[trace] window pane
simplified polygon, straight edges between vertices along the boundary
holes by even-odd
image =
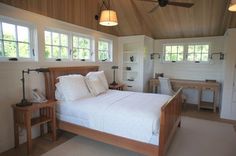
[[[171,56],[171,61],[177,61],[177,54],[173,54],[173,52]]]
[[[61,34],[61,46],[68,46],[68,36],[64,34]]]
[[[73,36],[73,47],[78,48],[79,46],[79,44],[78,37]]]
[[[52,44],[51,41],[51,32],[45,31],[45,44],[51,45]]]
[[[208,61],[208,54],[202,54],[202,61]]]
[[[15,33],[16,35],[15,29],[15,25],[6,23],[2,23],[3,38],[6,40],[11,40],[16,41],[16,36]]]
[[[18,41],[24,42],[28,42],[29,44],[29,28],[21,26],[17,26],[17,29]]]
[[[60,56],[60,48],[55,46],[53,46],[53,58],[59,58]]]
[[[19,57],[28,58],[30,58],[30,51],[29,44],[25,43],[18,43],[19,53]]]
[[[4,52],[5,52],[4,56],[9,57],[17,57],[16,42],[14,42],[4,41]]]
[[[45,58],[51,58],[51,46],[45,46]]]
[[[109,59],[109,56],[107,51],[99,51],[99,60],[104,60]]]
[[[198,54],[195,53],[194,57],[194,61],[201,61],[201,54],[197,53]]]
[[[188,46],[188,53],[194,53],[194,47],[195,46],[192,45]]]
[[[90,40],[85,38],[79,38],[79,48],[85,48],[90,49]]]
[[[202,48],[202,53],[208,53],[209,51],[209,45],[203,45]]]
[[[183,53],[184,50],[182,49],[184,49],[183,46],[178,46],[178,53]]]
[[[171,59],[171,54],[166,54],[165,57],[165,61],[171,61],[171,60],[170,57]]]
[[[68,59],[68,48],[61,48],[61,58],[66,59]]]
[[[166,49],[165,53],[166,52],[167,53],[171,53],[171,46],[166,46],[165,50]]]
[[[53,31],[52,35],[53,41],[53,45],[59,45],[59,33],[54,33]]]
[[[88,49],[79,49],[79,59],[89,59],[90,58],[89,55],[90,53]]]
[[[199,45],[196,45],[195,48],[195,53],[201,53],[201,47],[203,46]]]
[[[73,49],[73,51],[72,58],[75,59],[79,59],[79,50],[77,49]]]
[[[194,61],[194,55],[195,54],[192,53],[188,54],[188,61]]]
[[[104,50],[102,51],[106,50],[109,50],[108,46],[109,48],[109,43],[104,41],[99,41],[98,44],[98,49],[100,50]]]
[[[177,53],[177,46],[172,46],[172,53]]]

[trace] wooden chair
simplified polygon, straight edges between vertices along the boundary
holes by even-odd
[[[160,84],[160,94],[164,94],[172,96],[175,94],[175,91],[173,91],[170,81],[170,79],[165,77],[158,77]],[[187,99],[186,94],[185,96],[182,92],[182,103],[185,108],[185,103]]]

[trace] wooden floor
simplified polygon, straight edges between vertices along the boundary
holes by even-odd
[[[53,142],[54,143],[51,142],[49,137],[47,136],[37,138],[33,140],[33,145],[32,156],[38,156],[46,152],[63,143],[75,136],[75,135],[72,134],[67,132],[59,131],[57,141]],[[221,122],[229,123],[234,125],[236,131],[236,121],[220,119],[219,113],[213,113],[212,111],[208,110],[201,109],[200,111],[197,110],[197,106],[195,105],[191,105],[187,104],[183,110],[183,116],[187,116],[197,118],[208,120],[216,121]],[[20,145],[20,147],[16,149],[11,149],[1,154],[0,155],[1,156],[26,156],[26,144],[22,144],[24,145]]]

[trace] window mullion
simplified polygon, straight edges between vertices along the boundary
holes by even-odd
[[[51,55],[50,53],[52,59],[53,57],[53,40],[52,36],[53,38],[52,33],[50,30],[50,34],[51,38],[50,36],[51,40],[51,47],[50,45],[51,49]]]
[[[15,25],[15,30],[16,42],[15,40],[16,44],[16,52],[17,56],[16,54],[17,58],[20,58],[20,56],[19,52],[20,54],[19,49],[18,42],[18,38],[17,25]]]

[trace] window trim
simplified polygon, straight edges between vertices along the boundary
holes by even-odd
[[[163,52],[163,62],[168,63],[180,63],[185,61],[185,48],[186,48],[184,43],[167,43],[162,45],[163,47],[162,46]],[[175,46],[183,46],[183,60],[179,61],[178,60],[176,61],[166,61],[165,58],[165,53],[166,55],[165,48],[167,46],[172,46],[170,47]],[[178,55],[178,52],[177,53]]]
[[[44,51],[43,56],[44,60],[51,62],[58,62],[57,59],[60,59],[60,63],[62,60],[63,62],[66,61],[71,61],[72,56],[71,53],[71,42],[70,40],[71,32],[55,28],[52,28],[46,27],[43,32],[44,36]],[[60,56],[61,54],[61,48],[63,47],[65,48],[66,46],[57,45],[53,45],[52,40],[52,33],[58,33],[60,35],[62,34],[67,35],[68,39],[68,58],[61,58],[61,55],[60,58],[53,58],[55,57],[50,58],[46,58],[45,53],[45,48],[46,46],[50,46],[51,47],[51,51],[52,53],[52,48],[55,47],[59,47],[60,49]],[[46,30],[47,31],[51,33],[51,45],[47,44],[46,45],[45,34]],[[59,40],[60,41],[61,41],[60,37]]]
[[[6,23],[11,24],[15,26],[16,40],[14,41],[10,40],[8,41],[15,42],[16,44],[16,57],[5,57],[7,56],[0,57],[0,62],[34,62],[38,60],[36,56],[37,56],[36,51],[35,53],[36,45],[36,35],[37,37],[36,31],[36,27],[34,24],[20,20],[9,17],[3,16],[0,15],[0,34],[3,38],[2,23]],[[18,41],[17,32],[17,26],[27,27],[29,30],[29,42],[26,43],[29,44],[29,46],[30,58],[27,58],[19,57],[19,51],[17,42],[18,43],[25,43],[25,42]],[[12,58],[16,58],[18,60],[14,61],[8,60]],[[7,40],[2,39],[2,42]],[[4,49],[4,43],[3,45],[3,51]]]
[[[88,62],[95,62],[95,40],[93,36],[80,33],[78,33],[72,32],[71,35],[71,59],[72,61]],[[73,44],[73,38],[74,36],[80,38],[78,37],[85,38],[86,38],[90,40],[90,59],[86,59],[83,61],[81,60],[83,59],[73,59],[73,53],[72,55],[74,47]],[[79,48],[78,48],[76,49],[81,49]]]
[[[162,46],[162,51],[163,49],[162,56],[162,63],[187,63],[191,64],[192,63],[197,64],[195,63],[202,64],[209,64],[210,60],[209,57],[211,53],[211,48],[212,43],[209,41],[205,41],[207,42],[189,42],[183,43],[179,42],[173,43],[163,43]],[[208,57],[208,61],[189,61],[188,58],[188,46],[191,45],[209,45]],[[176,62],[169,61],[165,61],[165,46],[176,46],[174,45],[178,46],[182,45],[184,48],[183,56],[183,60],[181,61],[174,61]]]
[[[97,60],[100,62],[113,62],[113,40],[108,39],[104,38],[99,38],[97,41]],[[100,60],[99,59],[99,41],[108,42],[108,54],[110,57],[111,58],[104,61]]]

